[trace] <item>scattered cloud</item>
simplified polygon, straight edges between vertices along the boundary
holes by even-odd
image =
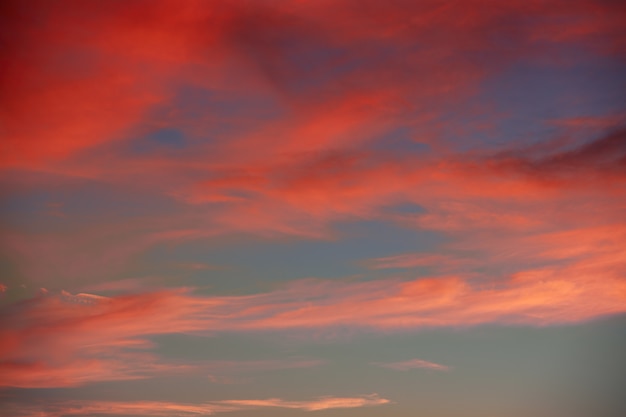
[[[555,118],[537,119],[534,108],[528,115],[486,90],[491,80],[518,80],[508,71],[522,63],[557,78],[560,70],[596,62],[620,70],[626,41],[623,25],[626,9],[616,1],[578,0],[566,2],[511,0],[494,7],[491,0],[462,2],[354,1],[207,2],[155,0],[148,2],[35,2],[8,2],[2,12],[2,45],[0,169],[10,180],[3,180],[1,197],[27,196],[2,213],[1,253],[30,288],[48,288],[30,299],[13,302],[13,291],[26,285],[0,284],[2,324],[0,328],[0,386],[26,388],[75,387],[102,381],[133,380],[174,373],[204,372],[215,383],[234,383],[266,370],[308,368],[322,364],[317,359],[285,358],[281,360],[178,362],[159,358],[154,336],[181,333],[210,336],[226,333],[303,332],[343,329],[385,332],[487,324],[540,326],[573,324],[626,312],[626,146],[624,111],[574,103],[601,103],[593,91],[600,83],[576,89],[576,98],[556,90]],[[300,279],[256,294],[224,296],[187,288],[172,288],[134,273],[152,250],[198,241],[220,244],[227,236],[252,236],[264,238],[340,239],[337,223],[373,220],[440,235],[446,242],[426,253],[380,253],[362,263],[376,280]],[[375,395],[295,401],[279,399],[215,401],[197,405],[160,402],[69,402],[42,408],[32,404],[11,414],[18,416],[60,416],[107,414],[183,416],[272,407],[308,411],[384,404],[389,401]],[[113,207],[91,207],[76,189],[109,186],[121,203]],[[179,276],[221,270],[219,265],[166,259],[179,286]],[[397,370],[417,369],[448,370],[447,366],[414,359],[376,365]],[[138,190],[157,199],[129,219],[126,203]],[[406,203],[421,207],[415,212],[394,212],[386,209]],[[535,118],[525,130],[511,113]],[[402,278],[383,276],[391,269],[401,269]]]

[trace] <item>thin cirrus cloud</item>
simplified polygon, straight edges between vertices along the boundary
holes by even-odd
[[[25,388],[76,387],[97,382],[111,381],[138,380],[161,376],[206,374],[209,381],[216,384],[237,384],[254,382],[256,374],[269,371],[311,368],[325,364],[324,360],[314,359],[287,358],[279,360],[235,361],[168,361],[144,350],[156,347],[146,340],[130,340],[126,342],[119,342],[116,348],[97,348],[81,346],[70,348],[64,352],[58,351],[53,354],[42,354],[35,360],[20,362],[8,360],[3,362],[3,369],[0,373],[0,386],[8,386]],[[76,355],[69,359],[70,354]]]
[[[50,303],[46,312],[32,310],[32,305],[12,312],[23,318],[30,315],[31,325],[15,322],[2,331],[3,341],[0,345],[0,352],[3,358],[3,368],[0,374],[0,385],[27,388],[60,387],[73,387],[101,381],[143,379],[161,375],[192,374],[206,374],[210,380],[216,383],[233,383],[250,380],[248,375],[269,370],[309,368],[325,364],[323,360],[293,357],[276,360],[236,361],[166,361],[151,352],[156,346],[144,336],[197,331],[211,331],[202,318],[192,316],[203,315],[202,310],[212,302],[186,316],[183,298],[168,308],[174,308],[173,315],[162,316],[162,296],[133,305],[119,306],[112,311],[105,305],[117,304],[119,300],[86,294],[73,295],[65,292],[59,298],[44,300],[47,295],[32,301]],[[39,314],[50,314],[56,316],[44,325]],[[81,306],[83,314],[90,310],[91,317],[81,316]],[[119,327],[122,322],[126,322],[126,330]],[[160,323],[152,321],[160,315]],[[30,343],[44,343],[36,346]]]
[[[411,359],[411,360],[396,362],[375,362],[371,364],[373,365],[393,370],[402,371],[407,371],[413,369],[427,369],[439,371],[448,371],[452,369],[448,366],[444,365],[419,359]]]
[[[22,404],[13,408],[9,405],[12,415],[19,417],[53,417],[76,416],[105,415],[126,415],[175,417],[202,416],[214,415],[219,413],[268,408],[275,408],[294,409],[306,411],[312,411],[332,409],[370,407],[387,404],[391,401],[374,394],[354,397],[336,397],[328,396],[306,401],[290,401],[277,398],[254,400],[226,400],[192,404],[150,401],[122,402],[92,401],[73,401],[53,403],[47,406],[28,405]]]
[[[222,404],[244,407],[273,407],[299,409],[309,411],[313,411],[337,408],[354,408],[386,404],[391,401],[379,397],[376,393],[371,395],[359,397],[324,397],[314,401],[286,401],[279,399],[257,400],[231,400],[221,401]]]
[[[315,280],[296,281],[271,292],[242,296],[217,297],[193,295],[187,291],[175,290],[121,296],[104,299],[82,295],[62,298],[46,295],[8,308],[5,314],[9,319],[1,331],[2,343],[0,352],[6,360],[1,385],[26,387],[73,386],[100,380],[141,378],[159,371],[185,372],[185,366],[156,364],[148,338],[153,335],[176,333],[192,333],[213,334],[234,332],[299,331],[306,329],[330,329],[340,326],[383,331],[406,330],[437,327],[466,326],[493,323],[544,326],[554,324],[576,323],[626,311],[626,287],[611,253],[562,267],[543,267],[516,273],[507,282],[495,283],[465,280],[456,276],[417,279],[412,281],[390,280],[351,282]]]

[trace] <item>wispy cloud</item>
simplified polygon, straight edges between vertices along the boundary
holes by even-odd
[[[553,324],[576,323],[607,315],[626,312],[626,285],[619,271],[625,249],[616,246],[626,232],[613,228],[612,240],[606,241],[604,231],[577,236],[579,248],[563,252],[553,242],[572,239],[571,235],[555,235],[550,239],[542,238],[545,245],[542,254],[549,259],[569,259],[571,263],[523,270],[498,283],[478,282],[459,276],[443,276],[410,280],[385,279],[362,282],[355,281],[305,280],[292,282],[274,291],[244,296],[201,296],[184,289],[102,298],[85,294],[73,296],[67,293],[58,296],[47,294],[4,309],[5,324],[0,331],[0,353],[6,359],[0,385],[29,387],[79,385],[90,381],[146,377],[156,371],[185,371],[184,366],[159,364],[149,352],[149,336],[174,333],[203,333],[282,331],[302,332],[311,329],[332,329],[338,326],[385,331],[434,327],[467,326],[491,323],[545,326]],[[600,251],[591,258],[586,249],[590,244]],[[267,364],[247,363],[249,369]]]
[[[206,171],[211,180],[189,180],[179,191],[184,194],[181,212],[171,216],[147,216],[140,221],[119,220],[110,224],[90,225],[64,234],[8,232],[2,236],[3,247],[14,256],[22,272],[34,282],[49,288],[51,283],[67,282],[102,281],[123,271],[130,262],[155,246],[201,239],[213,239],[240,232],[269,236],[289,235],[315,239],[333,237],[332,223],[347,219],[374,219],[397,223],[418,230],[428,229],[447,234],[456,239],[455,245],[493,245],[489,252],[500,251],[500,245],[524,247],[526,241],[559,232],[596,230],[600,227],[622,229],[624,199],[621,190],[626,182],[622,167],[625,154],[623,129],[612,127],[587,134],[583,144],[567,143],[543,148],[516,145],[500,151],[482,150],[469,155],[454,152],[426,157],[417,155],[395,158],[366,151],[340,150],[302,153],[291,163],[284,157],[251,164],[225,163],[226,167]],[[454,265],[484,262],[484,259],[459,258],[436,254],[397,254],[371,260],[368,266],[374,269],[426,267],[435,264]],[[245,201],[208,207],[186,200],[203,199],[206,195],[217,192],[246,194]],[[424,208],[423,213],[389,214],[383,208],[408,201]],[[564,247],[575,243],[563,241]]]
[[[376,394],[357,397],[322,397],[312,401],[287,401],[279,399],[255,400],[236,400],[220,401],[220,404],[233,405],[243,407],[272,407],[298,409],[310,411],[339,408],[354,408],[386,404],[391,401],[380,397]]]
[[[374,362],[371,364],[377,366],[399,371],[406,371],[417,368],[422,369],[427,369],[439,371],[448,371],[452,369],[448,366],[444,365],[419,359],[412,359],[404,361],[396,362]]]
[[[438,270],[453,269],[470,264],[476,264],[476,261],[450,256],[443,254],[407,253],[409,254],[403,254],[371,259],[364,264],[373,269],[405,269],[419,267],[425,267],[436,266]]]
[[[159,416],[168,417],[204,416],[227,412],[268,408],[276,408],[297,409],[305,411],[313,411],[329,409],[367,407],[387,404],[391,402],[375,394],[356,396],[357,397],[338,397],[328,396],[306,401],[290,401],[277,398],[254,400],[227,400],[207,402],[194,404],[190,403],[161,402],[153,401],[119,402],[95,401],[80,401],[54,402],[45,406],[41,406],[30,404],[7,404],[15,417],[53,417],[76,416],[107,415]]]

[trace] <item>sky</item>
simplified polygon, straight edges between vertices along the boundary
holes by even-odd
[[[103,0],[2,1],[0,39],[0,415],[16,417],[195,417],[375,417],[620,417],[626,415],[626,197],[626,3],[616,0]]]

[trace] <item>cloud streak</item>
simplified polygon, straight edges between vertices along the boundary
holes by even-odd
[[[413,369],[427,369],[439,371],[448,371],[452,369],[448,366],[444,365],[419,359],[411,359],[411,360],[396,362],[384,362],[386,363],[376,362],[371,364],[381,367],[399,371],[407,371]]]
[[[176,333],[192,333],[212,334],[234,332],[300,331],[308,329],[330,329],[341,326],[380,331],[414,330],[434,327],[469,326],[492,323],[541,326],[581,322],[608,315],[626,313],[626,284],[621,273],[624,255],[622,248],[619,253],[609,251],[590,259],[584,258],[568,265],[543,267],[515,273],[506,282],[484,282],[452,276],[398,280],[387,279],[364,282],[313,280],[295,281],[271,292],[242,296],[200,296],[183,289],[104,298],[83,295],[43,296],[6,308],[3,315],[7,324],[2,329],[0,351],[4,360],[0,385],[28,387],[80,385],[91,381],[140,378],[160,371],[169,372],[186,370],[172,365],[156,365],[154,356],[144,350],[150,347],[149,336]],[[570,257],[577,254],[555,252],[548,255]]]
[[[52,403],[44,407],[40,406],[21,404],[10,410],[15,417],[55,417],[103,415],[118,415],[178,417],[214,415],[220,413],[268,408],[275,408],[296,409],[306,411],[312,411],[332,409],[370,407],[387,404],[391,402],[375,394],[354,397],[335,397],[329,396],[307,401],[290,401],[277,398],[254,400],[227,400],[193,404],[150,401],[122,402],[92,401],[73,401]]]

